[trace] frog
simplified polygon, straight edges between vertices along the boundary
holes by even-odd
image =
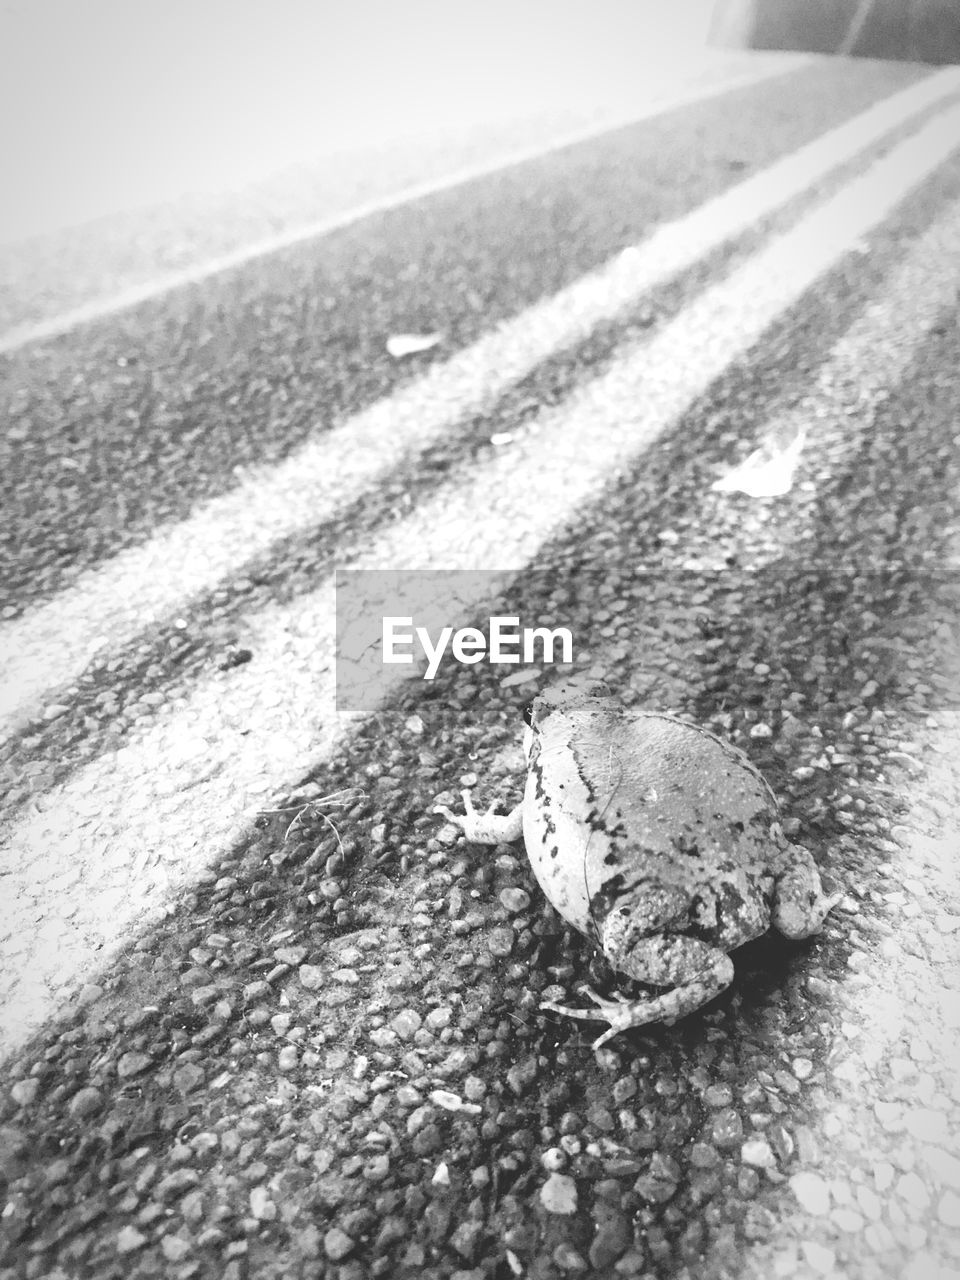
[[[735,975],[731,952],[773,928],[791,940],[816,935],[842,894],[826,894],[812,853],[785,837],[777,797],[760,771],[740,748],[700,725],[668,713],[627,706],[602,682],[569,680],[542,690],[524,710],[525,783],[522,800],[507,814],[475,809],[470,789],[462,791],[463,814],[439,804],[436,810],[459,828],[468,842],[497,845],[523,839],[531,868],[547,900],[568,924],[599,946],[613,970],[656,992],[634,1000],[618,992],[604,998],[589,986],[583,990],[592,1007],[582,1009],[546,1000],[540,1008],[571,1018],[608,1024],[593,1046],[597,1050],[623,1031],[657,1022],[670,1024],[702,1007],[729,987]]]

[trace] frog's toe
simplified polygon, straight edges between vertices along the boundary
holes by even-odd
[[[522,832],[522,806],[518,805],[510,814],[505,815],[496,813],[497,807],[496,801],[484,812],[478,811],[473,804],[470,789],[461,791],[465,813],[457,814],[444,804],[435,806],[434,811],[444,816],[461,829],[466,840],[471,843],[488,844],[509,843],[519,838]]]
[[[614,1009],[632,1003],[621,991],[613,991],[610,997],[602,997],[592,988],[585,985],[582,989],[583,994],[601,1009]]]
[[[844,896],[842,892],[827,895],[821,892],[811,892],[803,897],[785,895],[774,905],[773,922],[777,929],[787,937],[793,939],[802,939],[819,933],[823,928],[826,917]]]
[[[456,813],[447,805],[434,805],[434,812],[445,817],[459,827],[464,829],[480,816],[472,801],[472,794],[469,789],[465,789],[460,792],[464,806],[464,813],[460,814]],[[489,812],[493,812],[494,805]]]
[[[598,1049],[618,1034],[633,1027],[643,1025],[652,1019],[646,1015],[643,1004],[629,999],[620,992],[614,992],[611,998],[603,997],[589,987],[583,987],[583,993],[596,1007],[592,1009],[578,1009],[552,1002],[542,1002],[540,1008],[580,1020],[607,1021],[610,1028],[593,1042],[593,1048]]]
[[[844,897],[844,893],[840,891],[833,894],[822,896],[819,903],[821,928],[826,917],[829,913]]]

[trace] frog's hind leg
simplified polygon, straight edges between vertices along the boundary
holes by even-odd
[[[596,1050],[622,1031],[656,1022],[672,1021],[698,1009],[730,985],[734,975],[733,963],[725,951],[696,939],[681,935],[657,935],[636,941],[629,956],[614,961],[619,969],[642,982],[672,988],[658,995],[638,1000],[629,1000],[619,995],[612,999],[604,999],[588,988],[585,993],[595,1004],[595,1009],[576,1009],[548,1002],[542,1004],[540,1008],[583,1020],[606,1021],[610,1028],[593,1043]]]

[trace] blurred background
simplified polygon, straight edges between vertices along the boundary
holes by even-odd
[[[377,0],[288,0],[267,4],[254,0],[87,0],[22,0],[2,6],[0,52],[0,157],[6,194],[0,210],[0,238],[7,241],[185,195],[241,186],[288,166],[329,154],[406,139],[437,137],[486,122],[635,98],[641,85],[669,84],[679,63],[703,56],[712,6],[711,0],[599,0],[587,6],[575,0],[486,0],[481,4],[452,4],[447,0],[411,0],[393,5]]]

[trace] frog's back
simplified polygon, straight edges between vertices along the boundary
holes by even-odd
[[[598,916],[598,903],[612,905],[624,896],[654,902],[690,903],[706,892],[713,894],[725,879],[742,895],[769,875],[771,828],[778,818],[777,802],[762,776],[738,749],[704,730],[668,716],[624,710],[607,698],[581,708],[575,733],[568,738],[576,763],[573,779],[549,790],[556,800],[547,814],[525,805],[525,836],[531,862],[546,895],[569,922],[589,934]],[[550,762],[548,741],[544,743],[542,771],[548,788]],[[528,834],[527,810],[533,813]]]
[[[595,731],[608,733],[609,747],[599,758],[593,749],[582,752],[580,771],[593,796],[605,830],[627,829],[634,837],[648,831],[659,835],[654,852],[680,851],[702,841],[750,856],[740,837],[756,829],[766,846],[770,825],[778,816],[777,802],[763,776],[739,749],[701,728],[665,715],[626,712],[614,717],[596,716]]]

